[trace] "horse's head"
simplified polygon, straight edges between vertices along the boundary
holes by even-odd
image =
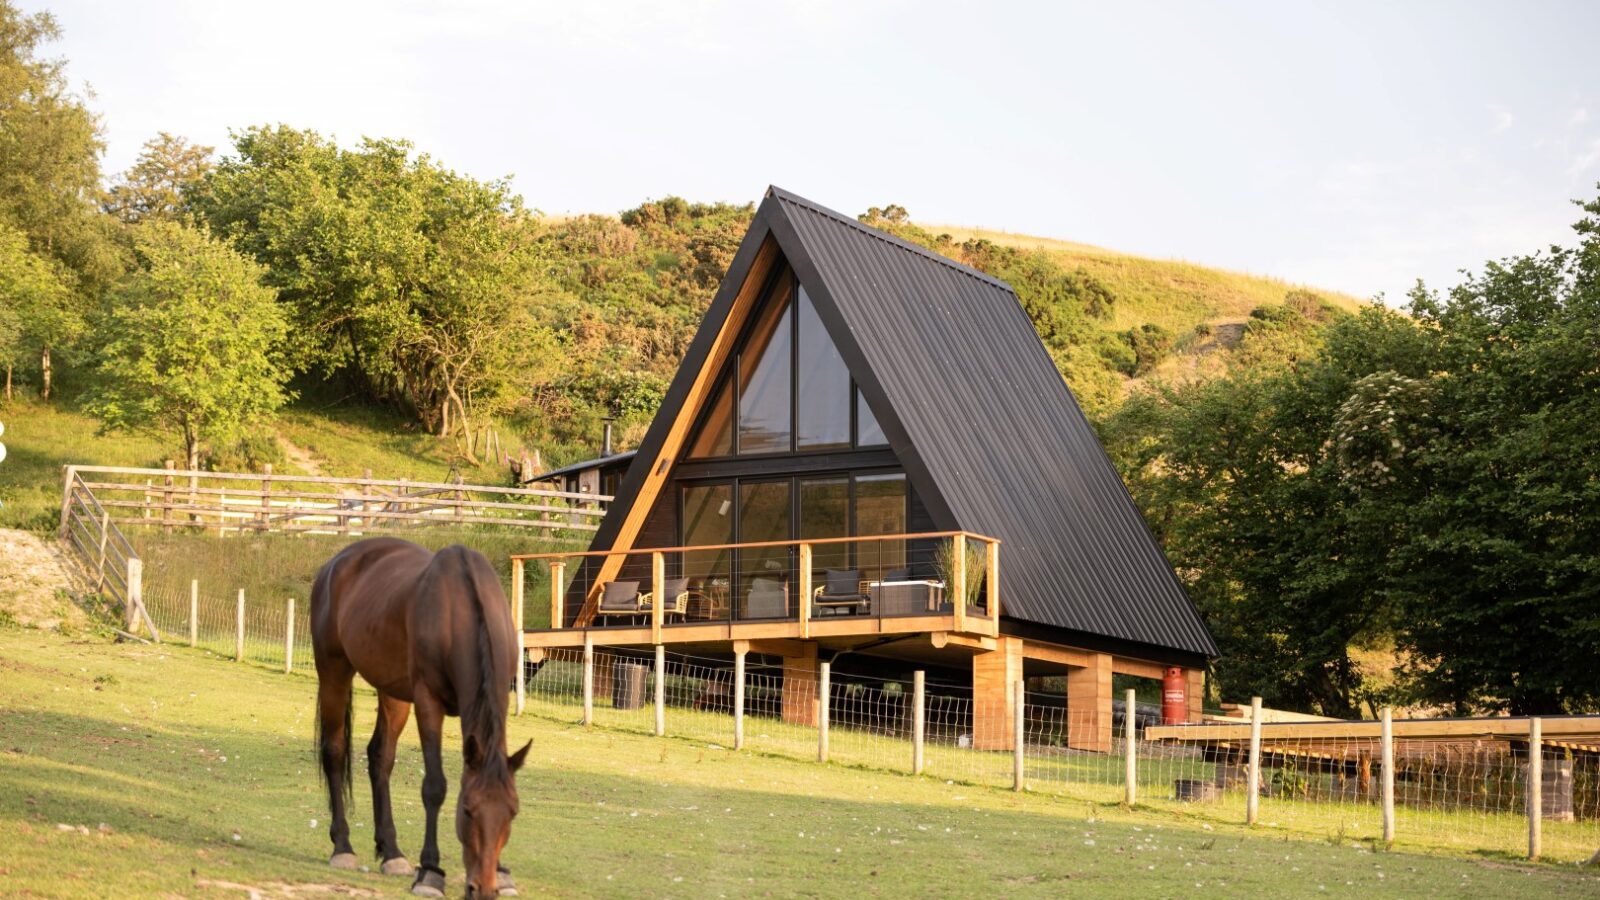
[[[495,897],[497,893],[497,868],[500,855],[510,835],[511,823],[518,811],[518,799],[515,783],[515,772],[522,766],[531,747],[531,741],[518,751],[505,759],[505,765],[487,765],[486,751],[472,735],[464,740],[465,765],[458,800],[456,831],[463,849],[468,897]]]

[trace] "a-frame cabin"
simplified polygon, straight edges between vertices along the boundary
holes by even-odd
[[[971,680],[974,741],[980,746],[1008,746],[1012,735],[1010,692],[1023,677],[1066,674],[1073,747],[1110,748],[1113,673],[1182,683],[1190,716],[1198,714],[1204,667],[1216,646],[1008,284],[774,187],[762,203],[587,553],[528,558],[554,575],[549,626],[525,632],[529,651],[591,643],[639,651],[661,644],[701,655],[783,657],[785,717],[811,718],[818,655],[884,671],[930,667]]]

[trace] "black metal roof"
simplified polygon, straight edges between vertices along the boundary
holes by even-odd
[[[1002,611],[1005,618],[1189,654],[1216,656],[1216,645],[1008,284],[775,187],[770,188],[638,454],[614,504],[594,543],[607,548],[663,443],[760,246],[770,237],[796,272],[929,511],[942,528],[966,530],[1001,538]]]
[[[630,462],[635,455],[637,451],[625,451],[607,456],[603,456],[570,464],[559,468],[535,475],[530,481],[535,482],[542,482],[562,477],[570,474],[595,468],[603,468]]]

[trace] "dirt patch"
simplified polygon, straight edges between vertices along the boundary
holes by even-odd
[[[309,883],[294,884],[279,882],[251,885],[219,880],[200,879],[195,882],[198,887],[227,892],[239,892],[254,900],[269,898],[290,898],[310,896],[337,896],[380,897],[385,895],[380,892],[348,885]]]
[[[0,528],[0,611],[26,626],[52,630],[73,629],[87,625],[87,615],[71,601],[71,585],[66,562],[55,543],[30,532]]]
[[[278,439],[287,460],[292,463],[306,474],[314,476],[322,476],[326,474],[322,470],[319,463],[310,451],[294,443],[287,438],[280,435]]]

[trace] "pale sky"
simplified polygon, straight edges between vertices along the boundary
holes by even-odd
[[[847,213],[899,202],[919,221],[993,227],[1242,270],[1398,302],[1417,276],[1441,288],[1486,260],[1570,241],[1575,198],[1595,198],[1600,177],[1600,3],[1261,3],[747,2],[613,3],[234,2],[19,0],[24,9],[52,9],[66,33],[55,47],[105,118],[108,173],[126,169],[144,141],[163,129],[226,150],[229,128],[283,122],[354,142],[363,136],[405,137],[450,167],[485,179],[509,174],[529,205],[549,213],[615,212],[661,196],[748,202],[772,182]]]

